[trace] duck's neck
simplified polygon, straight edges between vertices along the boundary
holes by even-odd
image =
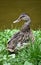
[[[26,24],[25,22],[21,29],[22,32],[29,32],[30,30],[30,24],[31,20],[28,20],[27,22],[26,20]]]
[[[30,19],[28,20],[27,20],[25,24],[28,25],[30,25],[31,21]]]

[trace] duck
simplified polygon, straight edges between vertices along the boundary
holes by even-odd
[[[28,43],[30,39],[33,43],[34,41],[34,37],[31,27],[30,29],[31,18],[29,17],[30,16],[25,13],[23,13],[14,21],[13,22],[14,24],[18,22],[20,22],[24,20],[25,22],[22,26],[19,32],[15,33],[10,39],[7,44],[7,49],[9,52],[13,52],[18,49],[24,48],[25,44],[26,46],[30,43]]]

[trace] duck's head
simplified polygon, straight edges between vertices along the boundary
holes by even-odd
[[[21,21],[22,20],[28,21],[27,22],[31,20],[29,16],[26,14],[24,13],[20,15],[17,20],[13,21],[13,23],[16,23]]]

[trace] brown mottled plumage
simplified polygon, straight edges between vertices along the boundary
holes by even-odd
[[[34,37],[31,29],[30,28],[30,24],[31,20],[29,16],[26,14],[21,14],[18,19],[13,22],[14,23],[18,22],[22,20],[25,20],[26,21],[19,32],[14,35],[13,36],[8,42],[7,47],[8,51],[13,52],[17,49],[22,47],[23,45],[27,45],[27,43],[31,38],[32,42],[34,41]]]

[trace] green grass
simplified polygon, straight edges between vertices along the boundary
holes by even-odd
[[[0,65],[41,65],[41,30],[33,31],[34,37],[35,35],[35,41],[32,46],[32,43],[30,41],[31,45],[30,43],[29,47],[26,47],[18,51],[17,52],[16,54],[12,53],[14,54],[10,54],[6,49],[6,46],[8,41],[11,37],[12,35],[19,31],[20,30],[13,29],[15,30],[6,29],[8,30],[1,31],[0,34]]]

